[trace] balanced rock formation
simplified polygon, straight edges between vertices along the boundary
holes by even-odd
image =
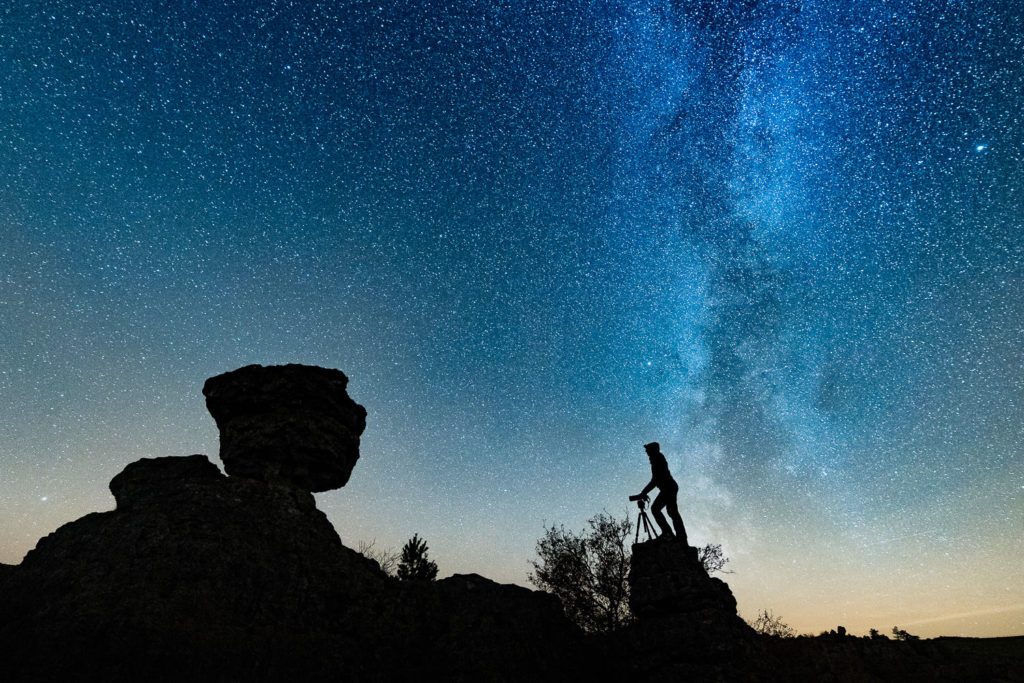
[[[130,464],[109,483],[117,504],[115,510],[89,514],[48,534],[17,566],[0,565],[0,653],[3,681],[228,681],[335,680],[561,681],[585,670],[583,636],[566,618],[554,597],[474,576],[456,576],[436,582],[400,582],[385,575],[376,563],[345,547],[310,492],[344,483],[355,461],[366,412],[345,394],[345,375],[335,371],[287,365],[283,368],[250,367],[209,380],[205,388],[211,409],[221,426],[224,459],[227,477],[203,455],[145,459]]]
[[[346,390],[348,378],[339,370],[293,364],[281,366],[252,365],[208,379],[203,388],[208,408],[220,429],[220,456],[227,474],[295,486],[314,493],[344,487],[359,456],[360,436],[365,428],[366,410],[349,397]]]

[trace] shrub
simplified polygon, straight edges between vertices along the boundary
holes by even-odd
[[[755,631],[763,635],[774,637],[787,638],[794,637],[795,631],[778,616],[765,609],[760,612],[756,618],[751,624]]]
[[[538,559],[530,562],[533,568],[528,578],[535,586],[558,597],[568,617],[584,630],[590,632],[608,632],[624,626],[633,619],[628,603],[630,589],[628,581],[631,559],[632,523],[629,517],[618,519],[605,511],[587,521],[588,528],[581,532],[568,531],[562,526],[546,528],[536,547]],[[708,544],[698,550],[698,556],[707,572],[723,572],[728,559],[724,555],[720,544]]]

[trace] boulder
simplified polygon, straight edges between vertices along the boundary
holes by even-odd
[[[293,364],[281,366],[252,365],[208,379],[203,388],[208,408],[220,431],[220,456],[227,474],[294,486],[314,493],[344,487],[359,456],[360,437],[365,427],[366,410],[348,396],[346,389],[348,378],[339,370]]]
[[[500,584],[475,574],[456,575],[437,581],[397,581],[381,607],[386,633],[398,643],[397,656],[400,674],[395,680],[486,681],[514,683],[524,681],[600,680],[599,667],[590,655],[584,636],[568,619],[555,596],[508,584]]]
[[[693,614],[705,611],[731,621],[738,620],[736,600],[725,582],[709,576],[699,559],[697,550],[672,538],[662,538],[634,545],[629,578],[631,587],[630,606],[633,613],[639,620],[646,621],[687,614]]]
[[[139,460],[130,464],[110,481],[109,487],[116,500],[118,509],[129,509],[136,506],[165,505],[171,500],[188,495],[197,487],[208,485],[224,478],[220,470],[203,455],[193,455],[185,457],[167,457]]]

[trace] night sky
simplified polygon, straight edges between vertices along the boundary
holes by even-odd
[[[369,410],[361,457],[346,488],[317,496],[345,543],[397,548],[418,532],[444,574],[472,572],[523,584],[545,523],[577,528],[600,510],[635,515],[626,500],[651,478],[643,443],[658,440],[681,487],[679,504],[693,544],[723,543],[742,616],[769,608],[801,632],[903,628],[920,636],[1024,634],[1024,9],[1015,1],[894,0],[259,2],[12,0],[0,7],[0,561],[16,564],[41,536],[88,512],[114,507],[106,484],[129,462],[145,457],[217,453],[217,432],[200,390],[207,377],[248,364],[306,363],[339,368],[350,377],[349,393]]]

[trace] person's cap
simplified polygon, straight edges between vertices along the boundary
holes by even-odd
[[[644,445],[645,450],[650,451],[660,452],[660,446],[659,442],[651,442]]]

